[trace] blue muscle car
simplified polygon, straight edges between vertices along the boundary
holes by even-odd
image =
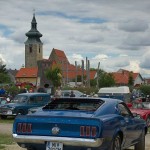
[[[18,143],[18,145],[29,150],[122,150],[134,145],[134,150],[145,150],[145,136],[147,132],[147,127],[145,121],[134,116],[124,102],[120,100],[104,98],[95,98],[87,97],[85,98],[56,98],[45,106],[40,110],[32,114],[26,115],[20,115],[16,117],[13,126],[13,136],[14,140]]]

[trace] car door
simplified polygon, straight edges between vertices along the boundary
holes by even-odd
[[[118,106],[119,112],[120,110],[120,115],[124,117],[124,122],[122,122],[123,127],[124,125],[124,130],[125,130],[124,132],[126,144],[129,145],[135,142],[136,139],[137,141],[137,137],[138,139],[141,132],[140,124],[139,119],[133,117],[132,113],[130,111],[127,106],[123,103],[119,103]]]

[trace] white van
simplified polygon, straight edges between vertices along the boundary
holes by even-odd
[[[98,90],[98,95],[99,97],[108,98],[113,98],[123,100],[125,102],[130,102],[130,99],[131,95],[130,90],[128,86],[122,86],[118,87],[112,87],[100,88],[99,92]]]

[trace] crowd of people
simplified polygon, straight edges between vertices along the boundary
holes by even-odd
[[[13,99],[16,94],[25,93],[29,93],[38,92],[47,93],[46,89],[41,87],[40,87],[36,89],[32,87],[28,88],[28,89],[24,86],[18,86],[18,89],[16,93],[15,94],[15,95],[10,94],[7,90],[7,88],[1,87],[0,90],[0,97],[5,97],[8,101],[9,102]],[[62,97],[62,91],[60,86],[58,87],[57,88],[54,93],[54,97]],[[69,97],[75,97],[74,91],[72,89],[69,95]]]

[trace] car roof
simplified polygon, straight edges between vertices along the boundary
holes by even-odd
[[[50,94],[48,93],[40,93],[36,92],[38,93],[21,93],[17,95],[21,95],[28,96],[41,95],[49,95],[50,97]]]
[[[63,99],[70,100],[68,99],[73,100],[82,100],[80,99],[87,100],[102,100],[106,102],[113,102],[120,103],[124,101],[117,99],[107,98],[93,97],[64,97],[56,98],[58,97],[53,97],[53,100],[59,100],[60,99],[65,100]]]

